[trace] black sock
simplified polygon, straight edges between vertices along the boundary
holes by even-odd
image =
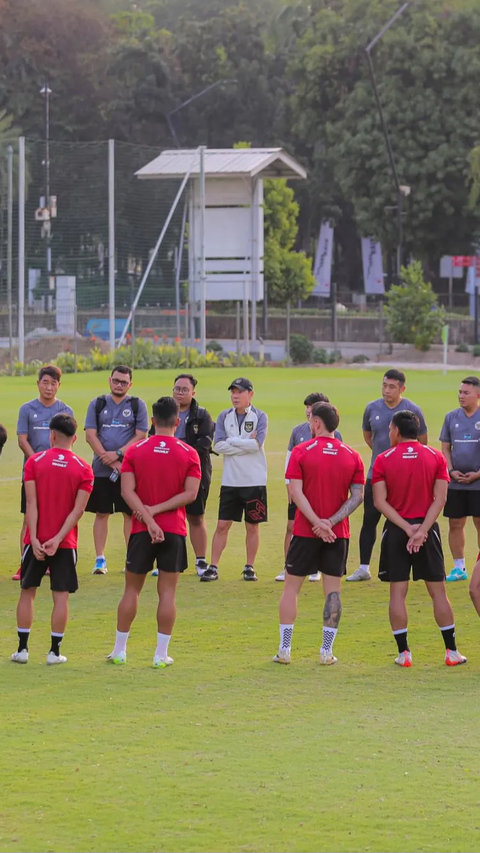
[[[396,631],[394,631],[394,637],[396,641],[399,653],[400,654],[406,651],[410,651],[409,649],[407,637],[407,629]]]
[[[455,651],[457,650],[455,635],[455,624],[441,629],[440,628],[442,635],[445,645],[445,649]]]
[[[24,650],[28,650],[28,643],[30,631],[24,630],[17,630],[19,642],[18,649],[18,653]]]
[[[51,645],[50,652],[53,652],[58,657],[60,653],[60,645],[62,641],[64,634],[53,634],[52,632],[51,639]]]

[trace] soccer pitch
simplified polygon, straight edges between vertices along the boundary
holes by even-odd
[[[38,595],[28,666],[13,666],[8,659],[16,647],[15,609],[19,585],[9,579],[18,566],[18,548],[21,455],[16,443],[15,426],[19,405],[36,395],[35,377],[0,378],[2,402],[0,418],[10,433],[0,463],[0,667],[1,771],[0,851],[133,851],[213,851],[300,851],[386,851],[478,851],[480,847],[479,805],[480,761],[476,744],[480,674],[479,624],[464,582],[449,589],[456,619],[459,649],[468,656],[468,666],[450,669],[443,664],[444,648],[424,585],[410,585],[409,635],[415,666],[407,671],[392,665],[396,651],[388,621],[388,590],[377,581],[343,586],[343,615],[336,644],[337,666],[321,668],[318,663],[323,601],[320,584],[304,584],[289,668],[270,663],[278,645],[278,602],[282,587],[273,580],[281,567],[287,505],[283,474],[285,452],[291,429],[304,418],[303,399],[310,391],[325,391],[340,410],[342,437],[369,458],[362,441],[361,418],[366,403],[380,395],[382,370],[248,369],[255,388],[254,404],[268,413],[269,523],[262,526],[257,585],[242,582],[244,526],[236,525],[222,561],[218,584],[200,584],[191,565],[179,583],[177,623],[170,648],[176,664],[165,671],[150,668],[156,638],[154,579],[148,578],[131,635],[127,667],[108,666],[104,658],[113,646],[117,606],[123,587],[124,547],[120,519],[111,520],[107,552],[109,575],[93,577],[92,517],[85,514],[79,529],[79,592],[71,598],[71,616],[62,650],[70,659],[65,667],[46,667],[51,601],[46,581]],[[434,447],[446,412],[455,407],[460,373],[408,372],[406,395],[423,407]],[[83,421],[89,400],[109,390],[105,372],[65,376],[58,396],[74,409],[80,426],[76,452],[88,459],[92,456],[83,438]],[[198,370],[198,400],[215,416],[229,404],[228,386],[234,370]],[[150,403],[172,389],[175,371],[135,371],[132,392]],[[208,513],[209,534],[213,533],[222,460],[216,459]],[[361,509],[353,516],[349,571],[357,567]],[[467,556],[470,569],[477,552],[472,523],[468,523]],[[441,522],[447,556],[446,526]],[[378,542],[373,561],[376,576]]]

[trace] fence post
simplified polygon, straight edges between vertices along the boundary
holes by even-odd
[[[290,346],[291,326],[290,305],[290,301],[288,301],[286,307],[286,356],[288,365],[290,365]]]
[[[187,300],[185,304],[185,355],[186,367],[188,370],[189,364],[189,301]]]
[[[25,360],[24,314],[25,302],[25,137],[20,137],[18,143],[19,158],[18,185],[18,263],[19,267],[18,272],[18,359],[23,364]]]
[[[8,316],[9,345],[10,363],[10,372],[13,376],[13,332],[12,299],[13,267],[13,148],[10,144],[7,148],[8,170],[8,190],[7,213],[7,294]]]
[[[109,273],[109,343],[111,352],[115,349],[116,336],[115,333],[115,143],[114,139],[108,139],[108,211]]]
[[[180,309],[181,305],[180,292],[180,282],[182,265],[184,248],[186,223],[188,204],[188,194],[187,192],[182,219],[180,242],[178,250],[176,271],[175,278],[176,317],[176,336],[179,340],[181,336],[181,328]]]
[[[199,181],[200,222],[199,220],[200,256],[200,330],[201,352],[204,356],[206,353],[206,285],[205,262],[205,192],[205,158],[206,146],[199,146],[199,152],[200,158]]]
[[[236,303],[236,342],[237,364],[237,368],[240,363],[240,303],[238,300]]]
[[[336,352],[338,348],[338,335],[337,312],[337,286],[335,282],[332,282],[331,287],[332,302],[331,311],[332,336],[334,352]]]
[[[379,305],[379,354],[381,355],[383,354],[384,332],[384,299],[381,295]]]
[[[244,283],[244,292],[243,315],[243,324],[244,346],[244,353],[247,357],[249,354],[249,328],[248,305],[248,284],[246,280]]]
[[[75,303],[74,310],[74,373],[77,373],[77,369],[78,347],[78,339],[77,334],[78,336],[77,319],[77,306]]]

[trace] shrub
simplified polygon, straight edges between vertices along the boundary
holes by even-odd
[[[311,341],[303,335],[297,334],[291,334],[289,344],[290,356],[294,364],[312,363],[315,349]]]
[[[209,351],[210,351],[218,353],[223,353],[223,349],[222,345],[217,341],[213,340],[208,343],[206,348],[208,352]]]
[[[479,357],[480,355],[480,344],[475,344],[472,349],[472,353],[474,357]]]
[[[401,272],[402,284],[392,286],[386,297],[387,327],[393,341],[397,343],[414,344],[416,348],[422,351],[428,350],[435,339],[440,333],[445,323],[445,311],[438,306],[437,298],[430,284],[424,281],[422,265],[419,261],[413,261],[408,268],[403,267]]]
[[[455,350],[456,352],[465,353],[469,352],[469,347],[465,342],[461,342],[456,346]]]
[[[351,359],[352,363],[365,363],[369,361],[369,357],[364,354],[357,354]]]

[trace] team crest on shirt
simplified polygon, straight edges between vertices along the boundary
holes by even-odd
[[[198,434],[199,429],[198,424],[194,424],[193,426],[193,430],[195,434]]]
[[[252,433],[253,431],[254,425],[253,421],[245,421],[244,426],[246,434],[247,433]],[[480,425],[479,428],[480,430]]]
[[[123,410],[123,417],[130,417],[131,413],[131,410],[127,408],[128,409]]]
[[[476,430],[480,430],[480,421],[477,421],[475,424],[475,428]]]

